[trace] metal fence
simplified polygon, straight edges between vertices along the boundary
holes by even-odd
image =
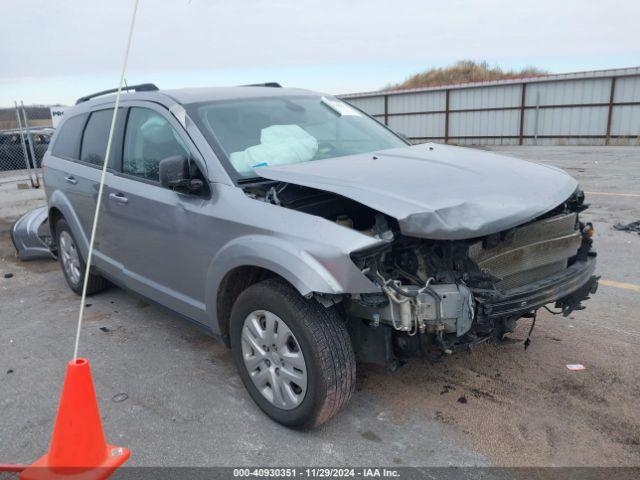
[[[433,141],[466,145],[640,145],[640,67],[543,76],[528,78],[452,85],[417,89],[348,94],[339,97],[368,113],[415,143]]]
[[[40,183],[37,170],[41,165],[42,159],[49,145],[53,130],[49,128],[32,128],[27,111],[21,102],[21,106],[15,105],[15,115],[17,128],[0,130],[0,171],[23,170],[33,187],[39,187]]]

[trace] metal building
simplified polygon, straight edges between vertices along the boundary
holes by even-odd
[[[640,67],[549,75],[525,78],[458,84],[436,87],[349,94],[339,96],[373,116],[394,130],[405,135],[415,143],[433,141],[467,145],[640,145]]]

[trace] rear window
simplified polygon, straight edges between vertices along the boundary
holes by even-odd
[[[89,163],[99,166],[103,165],[113,113],[113,109],[106,109],[93,112],[90,117],[85,129],[82,140],[80,160]]]
[[[78,159],[80,140],[83,127],[86,119],[86,115],[79,115],[67,119],[63,124],[58,133],[57,138],[52,150],[53,156],[64,157],[74,159]]]

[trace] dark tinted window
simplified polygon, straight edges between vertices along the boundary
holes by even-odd
[[[79,115],[67,119],[62,125],[51,153],[56,156],[71,158],[78,158],[78,153],[83,126],[86,119],[86,115]]]
[[[155,181],[159,181],[159,161],[172,156],[181,155],[189,157],[189,152],[177,133],[166,119],[158,113],[146,108],[133,107],[130,111],[127,122],[123,155],[123,172],[132,175]]]
[[[81,154],[80,159],[85,162],[94,164],[99,166],[103,165],[104,158],[106,150],[109,132],[113,113],[113,109],[101,110],[92,113],[85,128],[81,148]]]

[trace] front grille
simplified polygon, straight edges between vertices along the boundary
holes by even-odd
[[[582,240],[577,224],[577,213],[569,213],[556,216],[526,225],[517,229],[505,240],[497,246],[492,248],[484,248],[482,240],[470,246],[468,253],[470,258],[483,270],[500,279],[496,284],[496,288],[503,291],[519,287],[538,280],[542,279],[566,269],[568,259],[576,254]]]

